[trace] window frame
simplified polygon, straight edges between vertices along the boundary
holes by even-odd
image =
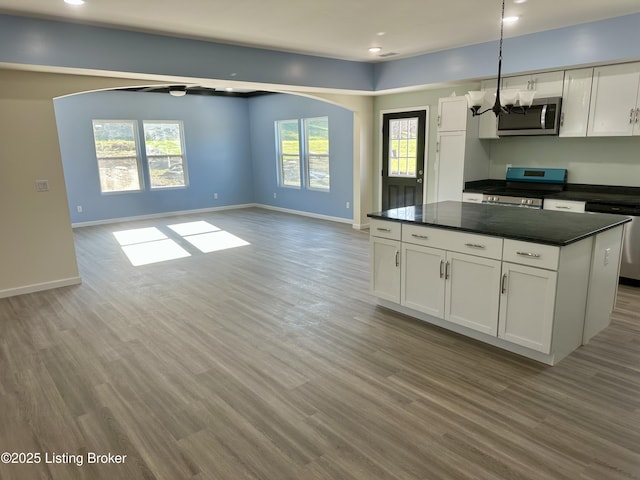
[[[330,192],[331,188],[330,181],[331,177],[330,172],[330,157],[329,124],[329,116],[321,116],[317,117],[301,118],[303,126],[304,154],[303,158],[305,177],[306,182],[305,187],[306,189],[320,192]],[[326,118],[327,128],[327,153],[321,155],[326,157],[328,177],[329,179],[329,184],[326,188],[322,187],[312,186],[310,177],[311,175],[310,160],[311,154],[309,146],[309,135],[308,122],[316,120],[321,120]]]
[[[92,119],[92,130],[94,149],[96,156],[96,163],[98,170],[98,185],[101,195],[114,195],[144,192],[146,187],[142,164],[139,133],[137,120],[125,119]],[[113,123],[130,124],[132,127],[136,155],[135,157],[138,180],[138,188],[134,189],[103,191],[102,178],[100,171],[101,160],[113,160],[132,157],[99,157],[95,134],[95,127],[96,123]]]
[[[160,191],[178,189],[185,189],[189,187],[189,180],[186,153],[186,144],[184,136],[184,124],[182,120],[146,120],[142,119],[142,130],[144,146],[144,152],[146,164],[146,168],[149,181],[149,191]],[[174,124],[178,125],[179,133],[179,138],[181,153],[178,155],[149,155],[147,148],[148,147],[147,143],[145,125],[148,124]],[[149,160],[156,157],[181,157],[182,161],[183,185],[159,186],[154,186],[151,172],[153,171]]]
[[[299,119],[284,119],[275,121],[276,147],[278,187],[295,189],[300,190],[303,188],[303,173],[301,147],[300,123]],[[294,123],[295,121],[297,132],[298,154],[297,153],[298,165],[298,185],[289,185],[285,183],[284,162],[284,155],[292,156],[288,154],[283,153],[282,138],[280,125],[286,123]]]

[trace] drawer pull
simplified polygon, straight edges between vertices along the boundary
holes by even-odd
[[[485,245],[472,243],[465,243],[465,246],[472,248],[485,249],[486,247]]]
[[[540,254],[527,252],[522,252],[518,251],[517,254],[518,255],[533,258],[540,258],[541,256]]]
[[[412,237],[423,239],[428,239],[429,237],[427,235],[415,234],[416,233],[412,234]]]
[[[377,230],[380,231],[387,232],[391,232],[391,230],[392,229],[388,228],[377,227]]]
[[[570,206],[566,206],[558,205],[554,208],[561,209],[570,210],[571,208]]]

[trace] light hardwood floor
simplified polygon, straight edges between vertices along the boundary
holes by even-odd
[[[0,479],[167,479],[363,480],[392,479],[617,480],[640,479],[640,289],[621,286],[612,325],[555,367],[548,367],[378,307],[368,290],[368,235],[344,225],[257,209],[247,209],[76,229],[75,238],[83,285],[0,300],[0,451],[84,454],[91,452],[128,455],[123,465],[0,464]],[[113,231],[154,226],[181,244],[191,257],[133,268],[114,239]],[[167,224],[205,220],[247,241],[250,245],[204,254],[170,232]]]

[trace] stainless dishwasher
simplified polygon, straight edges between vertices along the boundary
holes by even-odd
[[[585,212],[607,213],[625,215],[632,217],[632,222],[625,224],[625,231],[623,243],[620,276],[624,278],[640,281],[640,206],[634,205],[615,205],[592,202],[587,202],[585,206]]]

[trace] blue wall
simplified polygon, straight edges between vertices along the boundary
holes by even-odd
[[[72,223],[78,223],[178,211],[252,203],[260,203],[319,214],[351,219],[352,211],[344,206],[347,201],[353,206],[353,114],[348,110],[320,101],[294,95],[276,94],[247,99],[234,97],[213,97],[193,95],[177,98],[164,94],[109,91],[82,94],[56,99],[54,103]],[[184,125],[185,150],[189,183],[187,189],[151,190],[147,187],[141,192],[101,194],[92,128],[92,119],[137,120],[140,131],[144,120],[182,120]],[[329,116],[331,192],[325,192],[279,188],[277,184],[274,120],[308,117]],[[77,205],[82,205],[83,213],[77,213]],[[140,147],[144,165],[144,147]],[[215,191],[219,196],[217,200],[212,197]]]
[[[249,103],[251,126],[251,148],[253,155],[254,198],[257,203],[325,215],[351,219],[353,202],[353,113],[349,110],[320,101],[293,95],[280,94],[251,98]],[[330,192],[325,192],[283,187],[278,187],[276,161],[275,128],[274,124],[276,120],[311,118],[329,116],[330,180]],[[346,202],[350,202],[350,208],[346,209]],[[277,193],[277,198],[273,198],[273,193]]]
[[[340,88],[369,91],[373,88],[373,68],[371,64],[218,43],[63,22],[6,15],[0,14],[0,63],[12,63],[81,68],[147,74],[173,75],[224,80],[247,81],[274,84]]]
[[[178,98],[156,93],[112,92],[82,94],[58,99],[54,102],[70,210],[73,223],[238,204],[253,203],[251,155],[248,139],[248,99],[221,97],[189,96]],[[188,188],[150,191],[148,185],[143,192],[101,194],[92,128],[92,119],[122,119],[137,120],[141,130],[143,120],[182,120],[184,127],[185,150],[189,182]],[[77,213],[77,205],[83,206],[83,213]],[[219,194],[218,200],[213,200],[214,191]],[[141,144],[141,155],[145,154]]]

